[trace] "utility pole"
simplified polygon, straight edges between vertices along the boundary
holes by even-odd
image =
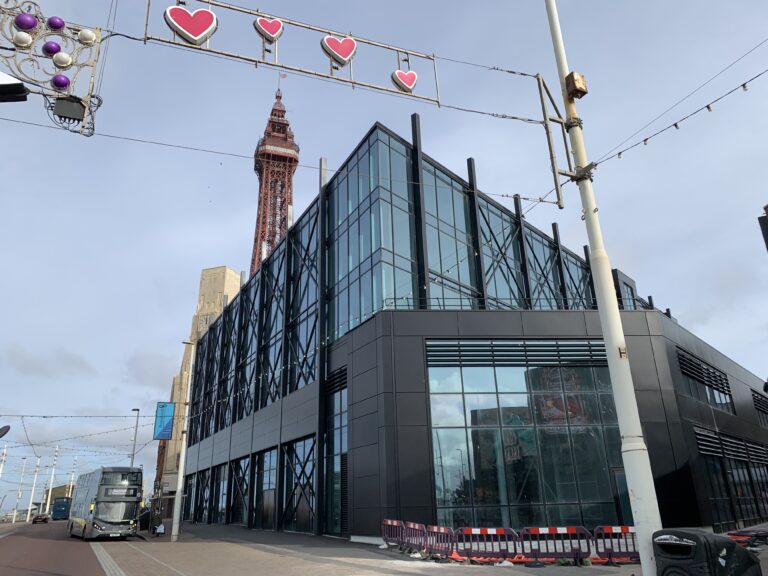
[[[136,413],[136,419],[133,440],[133,444],[131,456],[131,461],[130,466],[133,467],[135,458],[136,446],[137,433],[139,420],[140,408],[135,408],[131,410]]]
[[[4,445],[2,455],[0,458],[0,479],[2,479],[2,475],[7,456],[7,445]]]
[[[68,489],[67,496],[71,499],[74,487],[75,476],[77,469],[77,457],[75,456]]]
[[[187,378],[185,396],[185,402],[183,406],[183,414],[181,440],[181,445],[177,475],[177,482],[174,500],[173,516],[171,536],[171,542],[177,542],[179,534],[184,484],[184,475],[187,447],[187,439],[190,395],[191,393],[192,375],[194,368],[196,345],[190,342],[185,341],[184,344],[193,346],[190,356],[190,361],[187,370]]]
[[[618,304],[613,283],[610,262],[603,241],[591,178],[592,165],[588,160],[582,130],[582,122],[576,109],[575,98],[586,94],[586,86],[582,86],[583,92],[573,89],[578,79],[569,69],[555,0],[545,0],[566,113],[566,125],[576,165],[576,174],[589,241],[591,266],[602,332],[605,345],[622,444],[622,455],[636,532],[643,576],[656,576],[656,569],[651,536],[662,527],[649,457],[642,431]]]
[[[31,513],[31,509],[33,501],[39,470],[40,460],[39,455],[37,458],[32,489],[30,495],[29,503],[26,518],[26,522],[30,522]]]
[[[45,512],[48,513],[50,509],[52,492],[54,481],[55,470],[58,456],[58,451],[59,449],[58,444],[55,449],[53,464],[51,472],[51,475]]]
[[[25,471],[26,463],[26,457],[23,457],[22,460],[23,464],[17,494],[16,502],[14,507],[12,523],[15,523],[17,515],[19,501],[20,501],[22,496],[22,492],[23,480]]]

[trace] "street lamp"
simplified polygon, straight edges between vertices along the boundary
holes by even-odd
[[[134,463],[136,449],[136,445],[137,433],[139,420],[140,408],[133,408],[132,411],[136,413],[136,419],[133,440],[133,444],[131,456],[131,462],[130,466],[133,467]]]
[[[552,39],[566,112],[566,125],[576,166],[572,179],[578,183],[590,248],[590,261],[600,320],[622,442],[621,449],[635,527],[643,576],[655,576],[656,570],[652,539],[653,533],[662,528],[661,520],[647,447],[643,435],[624,335],[608,255],[603,241],[596,201],[592,187],[592,171],[595,165],[589,162],[582,132],[582,121],[578,114],[575,100],[586,94],[586,84],[582,76],[569,69],[555,0],[545,0]]]

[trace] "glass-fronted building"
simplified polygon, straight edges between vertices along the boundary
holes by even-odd
[[[477,190],[473,161],[469,160],[467,180],[446,169],[421,151],[418,118],[414,115],[412,143],[376,123],[198,344],[191,395],[184,515],[187,521],[238,524],[249,528],[360,536],[377,535],[384,517],[457,527],[631,524],[618,427],[586,249],[581,256],[561,245],[556,224],[548,235],[525,222],[518,203],[512,212]],[[759,379],[705,344],[637,295],[635,282],[619,270],[613,271],[640,411],[665,526],[703,525],[722,530],[768,520],[768,402]]]

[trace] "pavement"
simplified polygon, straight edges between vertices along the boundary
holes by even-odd
[[[541,576],[640,576],[640,565],[576,567],[551,565],[541,568],[527,568],[523,566],[481,566],[457,564],[442,564],[414,559],[393,550],[382,550],[372,545],[352,543],[344,539],[297,534],[254,531],[232,526],[185,525],[179,541],[172,544],[168,535],[125,541],[111,541],[85,542],[67,537],[65,521],[35,525],[18,524],[14,527],[0,526],[0,576],[231,576],[258,573],[270,576],[380,576],[388,575],[480,576],[484,574],[514,576],[534,575]],[[761,559],[763,572],[768,576],[768,550]]]

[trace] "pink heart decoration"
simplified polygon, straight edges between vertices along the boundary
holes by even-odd
[[[342,66],[346,65],[353,57],[356,51],[357,43],[352,37],[346,37],[341,40],[329,35],[322,38],[321,45],[326,54]]]
[[[165,21],[170,28],[183,39],[189,43],[194,45],[199,46],[206,42],[215,32],[218,24],[216,15],[211,11],[207,9],[198,9],[194,13],[190,13],[186,8],[179,6],[173,6],[166,9],[165,14]]]
[[[394,83],[400,90],[408,93],[412,92],[417,82],[417,72],[412,71],[395,70],[391,76]]]
[[[284,27],[282,21],[278,19],[269,19],[261,17],[254,20],[254,26],[256,30],[264,39],[267,43],[273,43],[280,37],[284,30]]]

